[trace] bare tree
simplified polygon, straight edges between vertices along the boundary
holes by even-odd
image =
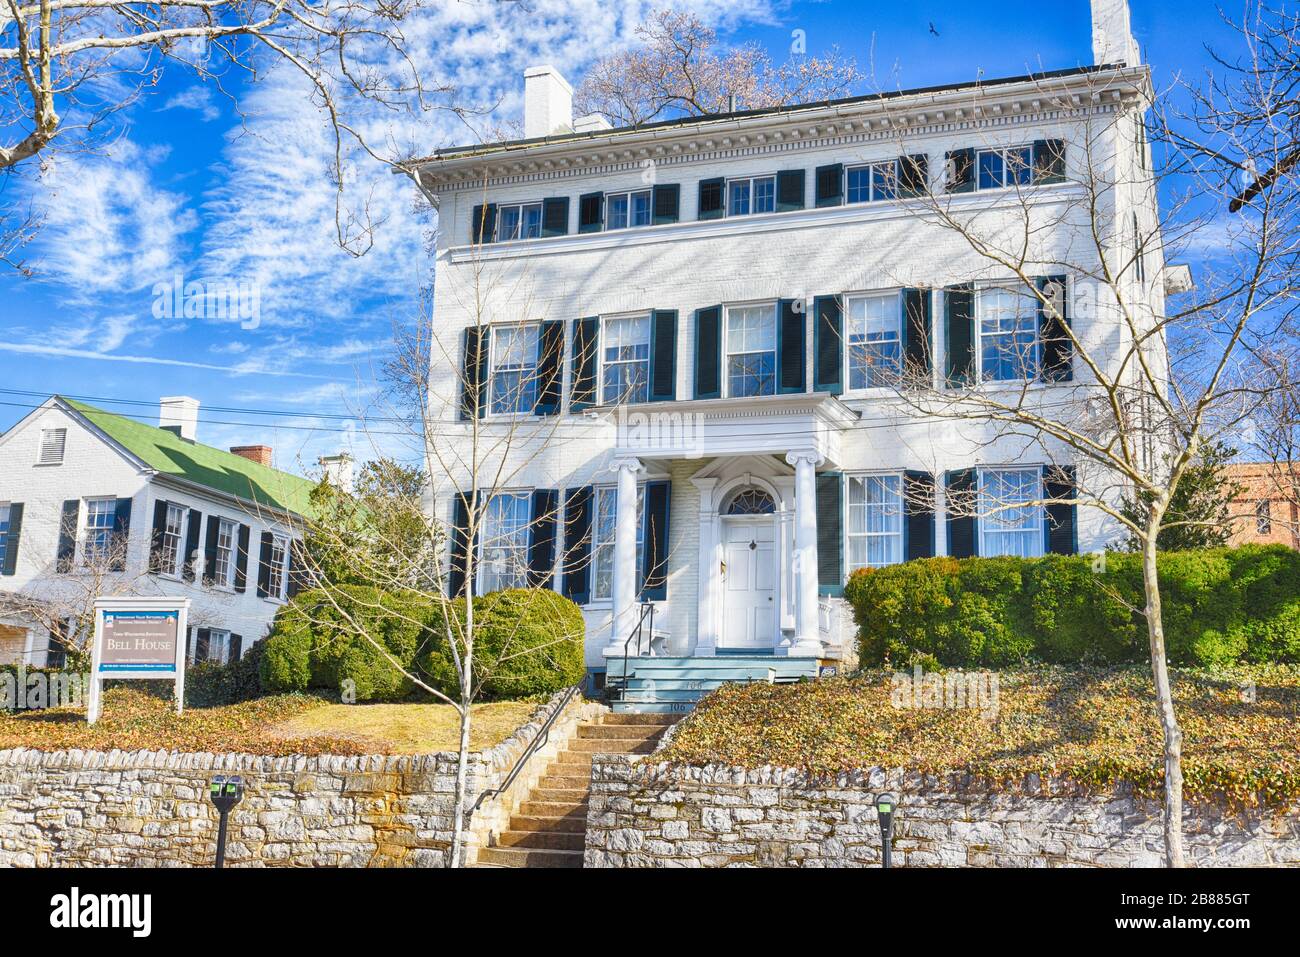
[[[162,0],[116,3],[87,0],[5,0],[0,3],[0,171],[15,169],[27,160],[49,161],[57,151],[95,150],[116,131],[109,121],[158,84],[170,67],[212,84],[239,109],[233,89],[278,65],[303,77],[311,106],[327,121],[334,136],[330,175],[335,192],[337,242],[356,256],[371,248],[373,227],[364,205],[350,210],[343,197],[349,160],[354,150],[381,163],[404,169],[400,148],[374,132],[367,117],[376,112],[398,118],[441,107],[455,109],[451,88],[422,76],[423,56],[411,47],[404,31],[424,0],[349,0],[324,6],[296,0]]]
[[[716,33],[692,13],[661,9],[636,29],[642,46],[606,56],[595,63],[576,92],[576,105],[581,112],[600,114],[616,126],[634,125],[685,115],[699,115],[817,101],[846,95],[861,78],[854,61],[831,51],[822,56],[807,57],[797,53],[781,65],[774,65],[767,51],[755,43],[729,49],[719,48]]]
[[[1284,526],[1290,533],[1293,547],[1300,548],[1300,356],[1295,343],[1289,342],[1283,347],[1260,356],[1256,367],[1265,391],[1252,419],[1252,428],[1247,430],[1248,448],[1260,461],[1263,473],[1264,487],[1252,491],[1269,493],[1266,498],[1273,501],[1280,500],[1286,510],[1284,515],[1269,514],[1268,522]],[[1246,519],[1253,520],[1258,516],[1250,515]]]

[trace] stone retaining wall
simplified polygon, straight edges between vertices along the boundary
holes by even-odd
[[[226,858],[229,866],[445,866],[449,863],[457,756],[454,752],[412,756],[268,756],[157,751],[41,751],[19,749],[0,751],[0,866],[212,866],[218,818],[206,792],[213,774],[241,774],[246,795],[230,816]],[[486,803],[472,818],[462,859],[468,864],[523,797],[545,762],[576,733],[576,725],[591,707],[577,698],[551,728],[547,744],[506,793]],[[467,771],[467,810],[482,790],[499,787],[544,720],[560,705],[558,694],[507,740],[484,752],[471,754]]]
[[[874,769],[817,781],[798,771],[771,768],[675,767],[629,756],[600,755],[594,763],[585,857],[587,867],[850,867],[879,866],[881,838],[874,802],[877,794],[888,790],[900,798],[892,859],[896,866],[975,866],[1010,867],[1075,866],[1160,866],[1164,856],[1159,804],[1123,792],[1091,793],[1066,781],[1046,786],[1032,775],[1013,793],[994,793],[958,775],[945,779]],[[1229,816],[1212,807],[1188,806],[1184,829],[1188,860],[1202,866],[1300,866],[1300,806],[1284,813]]]

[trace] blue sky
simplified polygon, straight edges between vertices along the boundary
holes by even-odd
[[[37,279],[0,271],[0,389],[108,397],[141,404],[105,406],[148,419],[159,395],[190,394],[204,403],[199,439],[214,445],[269,443],[281,467],[299,471],[318,456],[350,444],[362,460],[373,454],[364,426],[367,414],[383,414],[373,390],[395,323],[412,322],[432,271],[423,238],[433,224],[416,215],[412,187],[373,163],[359,165],[353,196],[365,196],[382,221],[369,254],[354,259],[335,245],[334,195],[325,178],[328,137],[291,77],[275,71],[252,87],[234,87],[246,115],[242,123],[219,92],[178,71],[126,112],[113,145],[103,154],[61,158],[40,175],[0,181],[0,187],[46,211],[46,224],[27,254]],[[1005,0],[997,5],[945,2],[896,3],[687,0],[731,42],[759,41],[781,61],[795,29],[805,30],[810,54],[837,45],[875,78],[868,88],[914,87],[1074,66],[1091,60],[1088,0]],[[499,101],[502,118],[518,118],[524,66],[551,61],[577,84],[593,53],[633,42],[633,26],[657,4],[641,1],[541,0],[528,5],[450,1],[431,12],[411,36],[425,39],[429,70],[453,81],[473,100]],[[1213,2],[1133,0],[1134,31],[1161,84],[1178,72],[1197,74],[1206,67],[1205,42],[1231,43]],[[177,277],[246,283],[260,298],[242,300],[255,317],[218,319],[166,315],[156,304]],[[433,116],[419,128],[403,130],[426,151],[466,140],[464,128],[447,116]],[[0,392],[0,430],[11,427],[37,399]],[[219,413],[219,406],[274,410],[284,415]]]

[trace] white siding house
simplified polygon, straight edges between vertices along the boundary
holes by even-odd
[[[261,446],[240,449],[240,455],[202,445],[194,440],[199,403],[183,396],[162,400],[159,428],[55,395],[0,437],[0,661],[55,666],[63,662],[62,647],[51,631],[79,638],[95,596],[172,596],[192,598],[190,660],[227,661],[264,636],[276,612],[296,586],[290,557],[312,482],[269,467],[271,449]]]
[[[477,591],[530,582],[557,588],[586,611],[588,668],[622,656],[647,602],[670,655],[756,654],[842,661],[853,657],[851,625],[840,596],[852,570],[928,556],[1069,553],[1102,549],[1117,533],[1100,511],[1064,504],[1007,509],[1019,501],[1066,498],[1078,464],[1060,448],[972,421],[916,414],[881,377],[906,366],[944,384],[1026,387],[1035,402],[1085,401],[1086,377],[1054,322],[1067,321],[1091,353],[1119,360],[1126,342],[1102,289],[1063,266],[1088,253],[1075,216],[1083,180],[1103,164],[1118,187],[1106,194],[1118,252],[1134,221],[1156,228],[1155,198],[1140,182],[1149,161],[1138,130],[1150,99],[1149,73],[1137,58],[1124,2],[1095,3],[1097,65],[1040,75],[611,129],[572,116],[564,80],[548,67],[527,72],[526,141],[442,150],[423,163],[418,183],[439,211],[433,388],[446,418],[434,451],[439,462],[473,462],[475,443],[509,463],[491,480],[451,468],[438,517],[459,529],[467,513],[461,490],[490,488],[481,542],[453,535],[451,588],[462,589],[466,548],[480,549]],[[940,195],[948,216],[1036,226],[1035,277],[1062,309],[1045,317],[1038,296],[1014,289],[917,195]],[[1151,242],[1139,283],[1155,314],[1164,306],[1159,244]],[[957,491],[998,505],[972,516],[945,506]]]

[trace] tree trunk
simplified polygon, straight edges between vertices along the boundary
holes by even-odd
[[[473,700],[473,665],[474,629],[473,588],[467,585],[465,600],[466,612],[460,690],[460,737],[458,749],[458,762],[454,792],[453,828],[450,867],[460,868],[464,831],[468,756],[470,752],[471,708]],[[467,560],[467,582],[472,582],[473,562],[471,556]]]
[[[1153,675],[1164,740],[1165,770],[1164,834],[1166,865],[1171,868],[1184,867],[1182,827],[1182,798],[1183,784],[1181,763],[1182,733],[1177,721],[1168,669],[1162,618],[1162,607],[1158,580],[1156,536],[1156,530],[1149,531],[1143,543],[1143,580],[1146,603],[1146,615]]]

